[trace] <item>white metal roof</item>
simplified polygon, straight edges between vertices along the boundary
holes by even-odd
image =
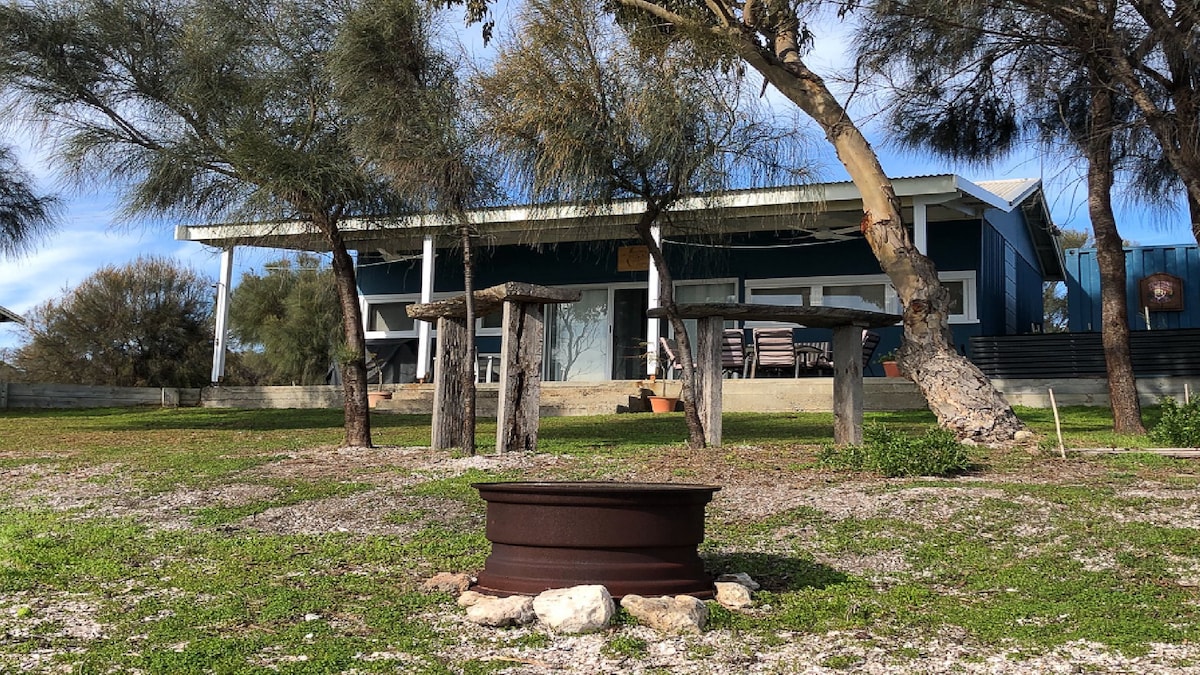
[[[720,229],[730,232],[789,229],[814,230],[846,228],[861,219],[861,195],[851,181],[819,184],[736,190],[690,198],[675,205],[669,213],[676,223],[719,215]],[[471,211],[467,216],[492,243],[545,242],[612,238],[614,226],[632,225],[643,208],[639,200],[621,200],[602,206],[574,204],[508,206]],[[930,206],[928,216],[931,222],[977,216],[987,207],[1010,211],[1041,188],[1039,179],[1000,180],[974,183],[954,174],[895,178],[891,184],[904,209],[919,200]],[[291,221],[184,226],[176,227],[176,239],[220,246],[239,245],[324,250],[315,232],[307,222]],[[348,245],[368,249],[383,245],[392,250],[419,250],[424,235],[447,231],[450,224],[443,218],[428,213],[408,216],[346,219],[341,227]]]
[[[9,322],[14,322],[25,325],[26,321],[24,317],[0,305],[0,323]]]

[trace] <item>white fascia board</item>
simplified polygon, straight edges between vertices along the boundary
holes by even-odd
[[[752,216],[756,211],[809,205],[816,212],[852,211],[861,209],[861,194],[851,181],[832,183],[729,191],[723,194],[692,197],[678,202],[669,211],[678,214],[715,208],[724,209],[734,219],[741,213]],[[468,213],[470,222],[482,230],[506,230],[529,229],[536,222],[540,228],[569,227],[590,219],[597,226],[608,224],[631,224],[643,211],[643,201],[625,198],[603,206],[572,204],[537,206],[512,206],[475,210]],[[252,245],[257,239],[270,246],[267,240],[316,235],[310,226],[301,221],[271,222],[184,226],[176,227],[176,240],[209,243],[235,241]],[[966,194],[988,205],[1008,211],[1015,207],[993,193],[953,174],[893,179],[892,184],[898,198],[920,198],[928,204],[956,199]],[[453,222],[440,214],[422,214],[395,218],[346,218],[341,228],[351,241],[357,238],[352,235],[380,231],[405,231],[428,234],[445,231]]]

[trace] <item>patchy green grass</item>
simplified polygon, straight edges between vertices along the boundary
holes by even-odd
[[[339,411],[239,411],[187,409],[0,413],[0,468],[12,477],[0,485],[0,636],[0,673],[34,653],[57,652],[44,671],[183,673],[226,672],[332,673],[337,672],[487,673],[512,668],[512,661],[453,655],[469,639],[482,651],[504,648],[531,658],[554,648],[554,637],[535,630],[483,638],[465,636],[452,597],[419,592],[420,582],[437,571],[478,572],[488,552],[482,504],[470,484],[498,480],[650,477],[772,491],[762,512],[735,511],[717,495],[700,551],[711,571],[746,571],[763,584],[754,612],[733,612],[710,602],[710,629],[732,631],[752,649],[770,649],[797,635],[859,630],[875,637],[961,634],[985,651],[1043,654],[1080,639],[1126,654],[1145,654],[1154,643],[1184,645],[1200,643],[1200,539],[1194,511],[1198,464],[1145,453],[1069,460],[1019,451],[971,450],[974,467],[966,479],[889,479],[867,472],[828,472],[815,464],[819,448],[832,441],[832,417],[818,414],[733,414],[725,417],[726,448],[695,452],[680,448],[684,424],[678,416],[632,415],[543,419],[540,450],[550,458],[531,469],[452,468],[455,458],[414,452],[409,466],[356,466],[356,454],[328,475],[265,470],[333,451],[342,436]],[[402,536],[339,531],[310,535],[283,534],[241,526],[272,507],[304,508],[382,488],[394,505],[377,520],[403,529]],[[1146,440],[1113,438],[1105,410],[1064,409],[1064,429],[1071,447],[1146,447]],[[107,508],[183,492],[192,495],[250,483],[263,491],[243,502],[160,500],[153,515],[114,515]],[[601,654],[613,670],[623,661],[650,663],[651,646],[623,623],[602,636]],[[376,441],[404,447],[428,442],[428,417],[375,416]],[[933,422],[927,412],[868,414],[868,420],[917,436]],[[821,658],[824,669],[854,671],[863,665],[859,654],[833,649]],[[682,657],[703,661],[716,657],[714,644],[679,637]],[[1038,433],[1054,433],[1050,411],[1018,411]],[[84,495],[75,501],[29,496],[60,484]],[[910,645],[888,654],[899,665],[920,656]],[[66,629],[80,619],[99,627],[89,638]],[[806,499],[776,505],[779,494]]]

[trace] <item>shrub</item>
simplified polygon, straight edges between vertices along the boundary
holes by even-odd
[[[964,472],[970,464],[967,448],[957,441],[953,433],[945,429],[934,427],[921,436],[913,437],[903,433],[890,430],[881,425],[871,425],[864,430],[864,445],[836,449],[828,446],[822,450],[819,460],[822,465],[840,469],[877,471],[888,477],[933,476],[947,476]]]
[[[1155,443],[1171,447],[1200,447],[1200,398],[1194,399],[1183,405],[1178,404],[1172,397],[1165,397],[1161,405],[1161,418],[1148,434]]]

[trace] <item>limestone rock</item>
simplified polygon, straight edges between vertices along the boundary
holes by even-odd
[[[472,583],[471,577],[464,573],[449,573],[443,572],[435,575],[423,583],[422,589],[427,592],[443,592],[453,594],[460,594],[469,589]]]
[[[740,609],[751,606],[752,602],[750,589],[740,583],[730,582],[716,582],[716,601],[723,606],[732,609]]]
[[[1015,432],[1014,437],[1014,441],[1021,442],[1029,441],[1034,438],[1034,433],[1026,429],[1022,429]]]
[[[481,595],[474,603],[467,607],[466,612],[467,617],[470,621],[485,626],[498,627],[523,624],[532,622],[536,616],[533,605],[533,598],[526,596],[513,596],[500,598]]]
[[[756,591],[761,588],[760,584],[755,581],[748,573],[741,572],[736,573],[722,574],[715,580],[718,582],[729,582],[741,584],[751,591]]]
[[[480,601],[490,597],[478,592],[469,590],[460,594],[457,600],[457,604],[461,607],[469,607],[476,604]]]
[[[682,595],[670,597],[647,598],[633,594],[624,596],[620,605],[640,622],[663,633],[675,634],[680,633],[698,634],[702,632],[708,619],[708,607],[700,600],[691,596]]]
[[[603,585],[583,585],[562,589],[551,589],[540,594],[532,601],[537,618],[553,630],[566,633],[579,633],[599,630],[608,626],[616,610],[612,597]]]

